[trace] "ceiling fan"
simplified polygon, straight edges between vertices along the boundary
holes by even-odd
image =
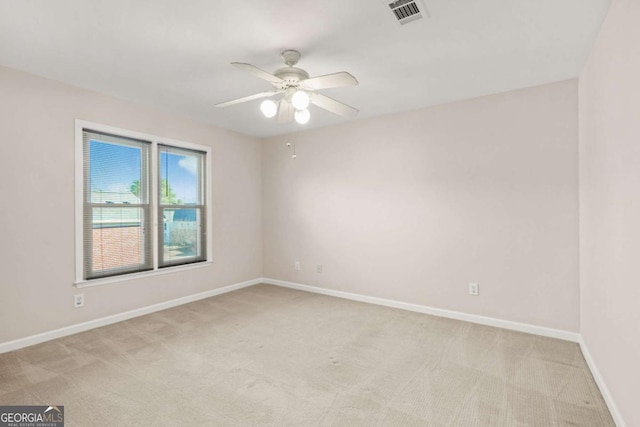
[[[358,85],[357,79],[349,73],[344,71],[311,78],[305,70],[295,67],[301,55],[297,50],[284,50],[281,55],[286,66],[277,70],[271,74],[253,65],[246,63],[232,62],[231,64],[240,69],[247,71],[268,82],[273,86],[272,90],[216,104],[215,107],[224,107],[262,98],[268,98],[261,103],[260,108],[263,114],[268,118],[278,115],[277,119],[278,123],[288,123],[294,120],[301,124],[307,123],[311,117],[307,107],[311,104],[343,117],[352,118],[358,114],[359,110],[317,92],[318,90],[332,88]]]

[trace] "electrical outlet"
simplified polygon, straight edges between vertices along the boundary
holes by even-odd
[[[84,294],[78,294],[74,295],[74,308],[79,308],[84,306]]]
[[[323,269],[323,268],[322,264],[318,264],[316,269],[317,273],[322,273]]]
[[[294,269],[297,271],[300,271],[301,269],[301,265],[299,261],[295,261],[294,265]]]
[[[469,283],[469,294],[474,296],[478,296],[479,294],[479,284],[477,283]]]

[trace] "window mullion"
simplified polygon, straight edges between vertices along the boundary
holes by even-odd
[[[159,265],[159,214],[160,214],[158,194],[159,170],[158,166],[159,160],[157,142],[153,141],[151,146],[150,167],[149,200],[151,208],[152,227],[151,230],[151,245],[153,252],[153,269],[158,271]]]

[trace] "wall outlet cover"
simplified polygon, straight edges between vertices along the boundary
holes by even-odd
[[[478,296],[479,294],[479,284],[477,283],[469,283],[469,294],[474,296]]]
[[[79,308],[84,306],[84,294],[78,294],[74,295],[74,308]]]

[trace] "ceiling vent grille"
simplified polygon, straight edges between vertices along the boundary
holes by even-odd
[[[394,15],[397,21],[402,25],[422,18],[429,15],[426,8],[419,3],[418,0],[398,0],[387,3]]]

